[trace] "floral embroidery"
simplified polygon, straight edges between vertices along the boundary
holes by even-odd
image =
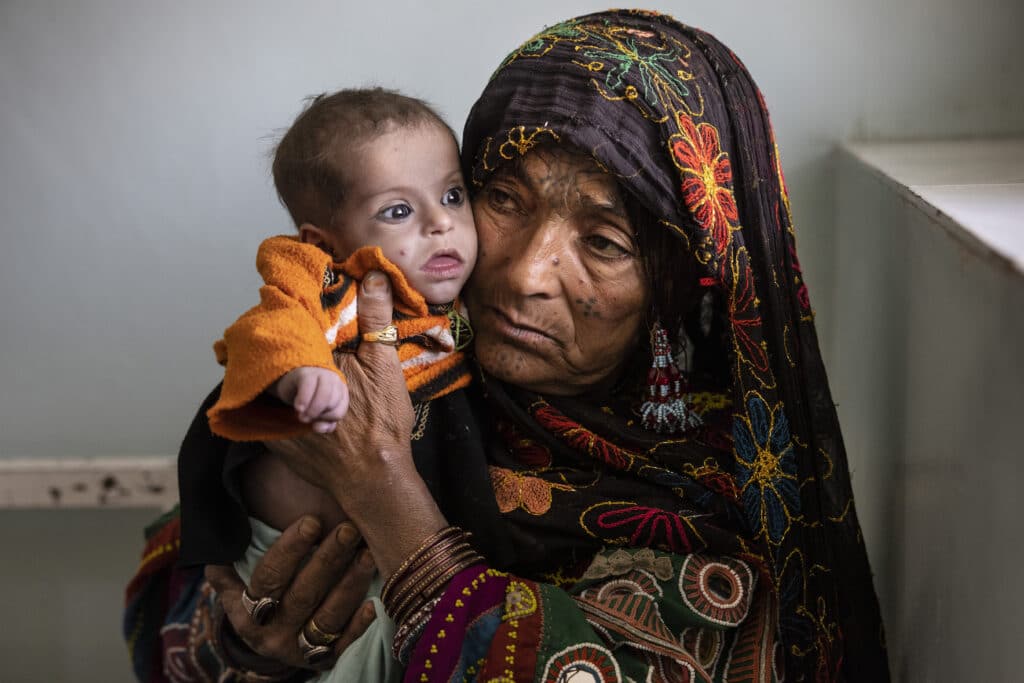
[[[674,571],[670,557],[666,555],[656,555],[651,548],[643,548],[632,552],[624,549],[618,549],[608,554],[598,553],[584,574],[582,579],[599,579],[626,574],[636,569],[649,571],[662,581],[667,581],[673,579]]]
[[[550,482],[543,479],[496,466],[489,466],[490,474],[500,513],[507,513],[520,508],[533,515],[542,515],[550,511],[553,490],[574,491],[572,486]]]
[[[724,496],[729,500],[734,502],[738,500],[738,491],[734,480],[731,474],[721,470],[716,462],[709,458],[700,466],[684,465],[684,470],[690,476],[712,491]]]
[[[692,521],[665,509],[638,505],[634,502],[618,501],[608,501],[593,505],[582,513],[580,520],[585,530],[592,535],[609,541],[637,547],[653,547],[684,554],[703,548],[704,544],[697,534]]]
[[[520,463],[527,467],[541,469],[549,467],[552,462],[552,455],[549,449],[536,441],[525,436],[515,426],[511,421],[501,420],[497,424],[497,431],[508,447],[510,454]]]
[[[572,421],[545,402],[541,401],[532,406],[531,412],[539,424],[552,431],[571,448],[584,453],[617,469],[624,470],[631,469],[639,455],[618,446],[576,422]]]
[[[796,462],[787,420],[780,404],[771,410],[760,395],[753,391],[747,399],[747,415],[737,414],[734,419],[733,436],[738,467],[737,482],[746,515],[752,530],[767,537],[773,543],[781,542],[789,527],[789,522],[799,509]]]
[[[739,218],[732,185],[732,169],[728,154],[721,150],[718,129],[706,122],[695,125],[691,117],[682,112],[677,116],[680,132],[670,137],[669,144],[675,164],[682,171],[683,181],[681,187],[685,204],[699,225],[711,233],[715,254],[723,255],[729,243],[731,233],[739,229]]]
[[[549,128],[538,127],[527,134],[525,126],[518,126],[508,131],[507,138],[501,145],[498,151],[501,158],[508,160],[515,158],[513,153],[523,156],[540,143],[539,136],[549,136],[551,142],[558,142],[559,136]]]
[[[603,60],[604,67],[610,64],[605,80],[605,86],[612,92],[624,91],[635,86],[625,84],[635,66],[644,101],[656,108],[664,98],[669,97],[680,101],[691,94],[683,79],[690,77],[681,68],[685,63],[679,49],[670,49],[662,45],[653,45],[637,40],[638,37],[648,39],[655,37],[650,32],[645,35],[626,31],[597,34],[591,36],[599,39],[600,45],[589,46],[581,53],[590,59]],[[648,50],[652,47],[659,51]]]
[[[734,335],[734,342],[737,359],[750,365],[755,371],[754,376],[765,386],[773,385],[768,357],[761,337],[762,319],[760,312],[760,302],[755,289],[755,283],[749,260],[749,255],[744,247],[734,250],[731,260],[731,294],[729,298],[728,313],[730,322]]]

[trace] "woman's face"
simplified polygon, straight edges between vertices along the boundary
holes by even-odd
[[[494,173],[472,204],[479,236],[479,256],[465,296],[475,332],[475,352],[484,369],[497,378],[534,391],[555,395],[576,395],[613,380],[635,343],[649,298],[635,236],[616,182],[585,155],[558,148],[542,148],[530,152],[517,164],[509,164]]]

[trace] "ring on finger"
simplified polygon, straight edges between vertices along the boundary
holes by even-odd
[[[242,592],[241,599],[243,606],[250,617],[257,625],[264,625],[269,621],[277,607],[278,601],[270,597],[266,597],[255,599],[250,596],[247,589]]]
[[[315,645],[309,641],[304,631],[300,631],[298,638],[298,643],[304,659],[307,664],[315,667],[327,661],[333,654],[332,648],[327,645]]]
[[[378,330],[364,333],[362,336],[363,341],[379,343],[391,346],[398,346],[398,331],[394,324],[389,324]]]
[[[330,645],[339,639],[341,635],[340,633],[333,633],[325,631],[315,623],[315,619],[311,619],[307,624],[306,631],[302,632],[304,636],[307,632],[306,638],[306,642],[316,646],[325,646]]]

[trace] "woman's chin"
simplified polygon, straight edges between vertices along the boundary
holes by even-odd
[[[490,376],[510,384],[529,390],[547,393],[550,386],[559,379],[557,370],[542,358],[517,345],[497,340],[491,340],[484,336],[479,335],[475,341],[474,352],[480,365]]]
[[[496,379],[526,390],[553,396],[568,396],[580,394],[586,390],[590,383],[581,386],[578,378],[567,368],[558,364],[557,359],[548,358],[521,346],[499,340],[493,340],[478,334],[474,343],[474,353],[479,364],[487,374]]]

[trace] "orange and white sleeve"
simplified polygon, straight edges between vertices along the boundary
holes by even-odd
[[[297,419],[294,409],[263,394],[272,384],[289,371],[302,366],[321,367],[342,375],[335,365],[332,353],[341,309],[351,304],[354,313],[354,286],[340,296],[324,297],[325,286],[333,281],[332,258],[320,249],[287,236],[267,238],[260,246],[256,266],[265,283],[260,290],[260,303],[245,313],[225,331],[224,338],[213,345],[218,362],[225,366],[225,375],[219,401],[208,411],[211,430],[220,436],[239,441],[278,439],[303,433],[309,428]]]

